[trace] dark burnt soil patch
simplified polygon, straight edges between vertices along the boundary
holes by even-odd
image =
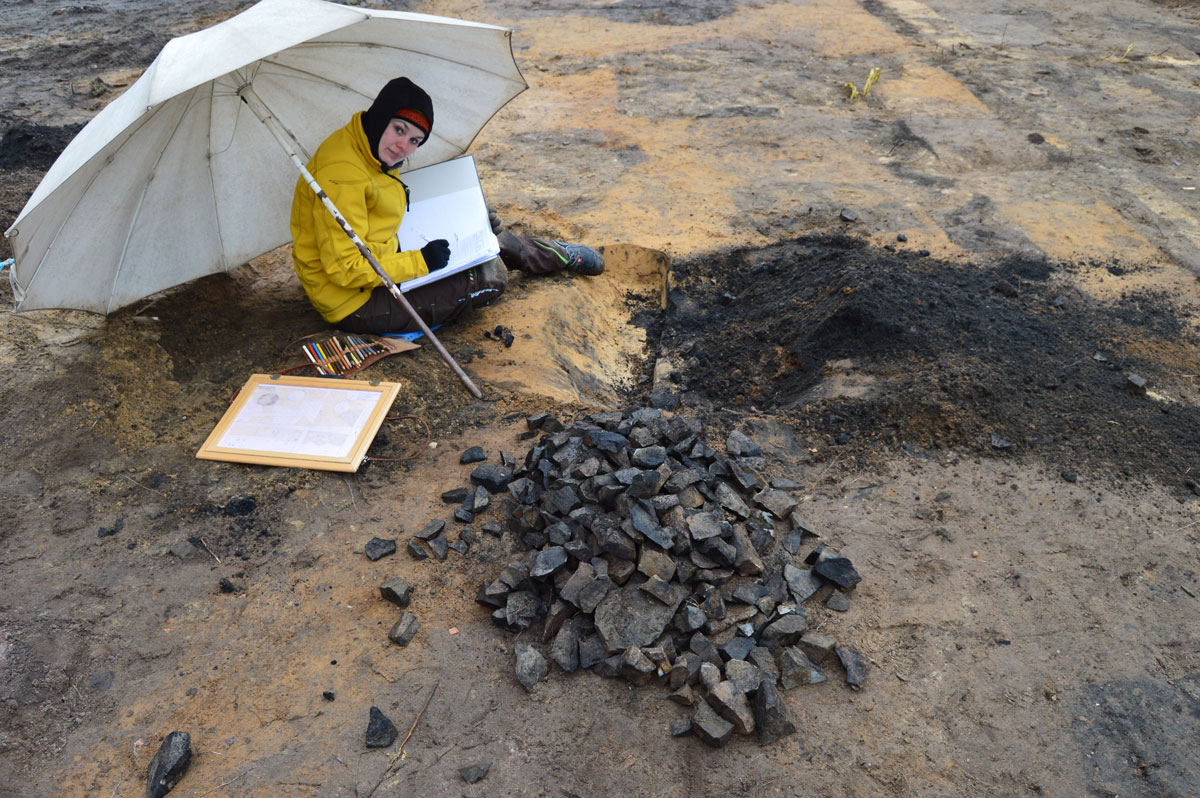
[[[46,171],[66,146],[81,129],[82,125],[70,125],[58,127],[33,124],[17,124],[5,131],[0,139],[0,169],[7,170],[31,168]]]
[[[1181,375],[1197,373],[1196,341],[1167,297],[1143,292],[1106,305],[1083,295],[1058,278],[1073,270],[1103,269],[1105,264],[1052,264],[1036,260],[1008,260],[989,264],[944,262],[904,251],[886,251],[846,237],[805,237],[760,250],[744,250],[675,265],[669,309],[656,331],[660,348],[682,366],[686,402],[711,409],[726,408],[785,416],[819,458],[862,464],[902,451],[969,450],[1006,456],[1034,453],[1061,469],[1109,473],[1116,478],[1153,477],[1180,486],[1183,474],[1200,460],[1200,411],[1187,405],[1161,402],[1128,389],[1127,376],[1133,372],[1166,392]],[[864,395],[829,395],[820,384],[836,371],[873,381]]]

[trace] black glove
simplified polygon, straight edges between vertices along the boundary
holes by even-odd
[[[450,254],[450,248],[447,240],[443,239],[436,239],[429,242],[420,250],[423,256],[429,271],[430,272],[443,268],[447,265]]]
[[[493,234],[499,236],[503,230],[502,223],[496,211],[490,207],[487,209],[489,221]]]

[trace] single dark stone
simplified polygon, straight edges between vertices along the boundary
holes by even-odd
[[[647,469],[656,469],[666,461],[667,453],[665,447],[658,445],[654,445],[635,449],[631,455],[631,463],[638,468]]]
[[[236,591],[236,587],[232,581],[225,577],[222,577],[219,581],[218,586],[219,592],[227,594],[232,593]]]
[[[903,233],[899,233],[896,237],[896,241],[903,243],[908,241],[907,235]]]
[[[487,458],[482,447],[476,446],[472,446],[463,452],[460,457],[460,464],[470,464],[485,461]]]
[[[534,593],[527,591],[514,591],[507,596],[505,607],[500,611],[500,616],[508,628],[518,631],[526,630],[546,608]]]
[[[447,539],[443,534],[427,542],[430,548],[438,559],[444,561],[448,555],[449,543]]]
[[[481,527],[482,531],[492,536],[499,538],[503,536],[503,528],[499,523],[492,521],[484,523]]]
[[[389,640],[401,646],[407,646],[419,631],[420,625],[416,617],[406,610],[388,633]]]
[[[752,693],[764,678],[764,674],[754,665],[743,659],[731,659],[725,666],[725,678],[738,690],[746,694]]]
[[[396,544],[394,539],[390,539],[386,540],[375,537],[368,542],[365,547],[364,552],[368,559],[372,561],[376,561],[385,556],[395,553],[396,549]]]
[[[721,536],[728,526],[714,513],[701,512],[693,514],[686,519],[692,539],[698,541]]]
[[[497,579],[489,583],[483,583],[477,593],[476,598],[476,602],[494,609],[505,607],[507,602],[507,597],[512,588]]]
[[[657,515],[650,504],[641,500],[630,505],[630,522],[634,530],[661,548],[669,550],[674,544],[674,537],[670,529],[662,527],[657,520]]]
[[[561,422],[552,414],[543,412],[535,414],[527,418],[527,424],[530,430],[536,429],[547,433],[561,432],[564,428]]]
[[[187,732],[173,731],[167,735],[148,766],[146,798],[162,798],[174,788],[190,764],[192,754],[190,736]]]
[[[460,506],[454,510],[453,515],[454,519],[459,522],[465,524],[470,524],[474,522],[474,515],[465,506]],[[471,501],[470,495],[466,501],[469,502]]]
[[[225,505],[224,510],[226,515],[234,517],[244,516],[253,512],[256,508],[256,501],[253,497],[246,495],[240,495],[233,498]]]
[[[632,646],[650,646],[660,637],[687,592],[680,585],[673,585],[674,597],[671,603],[665,604],[648,596],[634,585],[630,584],[618,589],[610,591],[595,610],[595,626],[609,651],[623,651]]]
[[[571,673],[578,669],[580,664],[580,656],[581,634],[580,623],[577,618],[568,618],[562,622],[562,626],[554,636],[550,649],[550,657],[564,672]]]
[[[818,665],[824,664],[836,645],[836,639],[829,635],[814,631],[807,631],[800,638],[799,647],[812,661]]]
[[[843,589],[848,589],[852,588],[861,581],[861,577],[857,572],[848,558],[842,557],[835,557],[818,562],[813,568],[814,573],[832,582]]]
[[[749,734],[754,732],[755,728],[754,716],[747,697],[730,682],[726,680],[720,682],[707,693],[706,700],[721,717],[733,724],[736,730],[742,734]]]
[[[498,493],[506,488],[513,478],[513,472],[511,468],[495,464],[486,464],[476,468],[470,475],[473,483],[485,487],[491,495]]]
[[[594,634],[579,640],[579,667],[583,669],[590,669],[607,658],[608,653],[601,638]]]
[[[798,611],[784,615],[767,626],[760,632],[760,642],[764,647],[773,648],[778,645],[789,646],[797,642],[806,627],[806,619],[803,613]]]
[[[326,690],[322,692],[322,697],[327,701],[331,702],[335,700],[336,696],[334,692]]]
[[[834,591],[824,600],[824,605],[831,610],[839,612],[847,612],[851,605],[849,600],[843,592],[839,591]]]
[[[720,646],[718,650],[727,660],[744,660],[749,653],[756,645],[755,640],[752,638],[735,636]]]
[[[415,538],[423,540],[429,540],[439,535],[445,527],[445,522],[439,519],[431,521],[419,532],[414,535]]]
[[[1139,375],[1131,373],[1127,375],[1126,384],[1126,388],[1131,392],[1138,395],[1143,395],[1147,393],[1147,380]]]
[[[459,504],[466,499],[471,492],[471,488],[461,487],[449,490],[441,494],[442,501],[447,504]]]
[[[992,448],[999,450],[1004,450],[1012,448],[1013,444],[998,435],[993,433],[990,437]]]
[[[406,547],[408,552],[415,560],[423,560],[428,558],[429,554],[424,547],[414,540],[410,540]]]
[[[701,628],[707,620],[707,617],[701,609],[691,604],[685,604],[675,616],[674,621],[675,626],[678,631],[683,634],[690,634]]]
[[[383,748],[391,746],[398,733],[397,726],[377,707],[371,706],[368,725],[365,736],[365,743],[368,748]]]
[[[857,213],[849,209],[841,209],[839,216],[843,221],[852,222],[857,221],[858,217]]]
[[[736,601],[747,604],[756,604],[757,601],[768,594],[768,589],[765,585],[758,583],[745,583],[734,588],[730,597]]]
[[[1071,470],[1063,470],[1060,475],[1064,481],[1068,482],[1073,484],[1077,482],[1078,476],[1076,472]]]
[[[617,433],[604,430],[589,430],[584,436],[583,443],[604,453],[616,453],[629,445],[629,439]]]
[[[676,597],[673,583],[665,581],[657,576],[651,576],[639,586],[639,588],[664,604],[669,604],[673,602]]]
[[[490,768],[491,762],[481,762],[460,768],[457,771],[461,778],[468,784],[474,784],[483,779],[487,774]],[[511,338],[511,334],[505,338],[506,346],[510,344]]]
[[[407,581],[400,577],[391,577],[382,584],[380,588],[381,597],[386,600],[402,608],[408,607],[411,600],[413,588]]]
[[[670,726],[670,734],[675,737],[685,736],[693,732],[692,718],[685,716],[672,722]]]
[[[605,526],[594,531],[597,542],[601,550],[622,560],[633,562],[637,560],[637,544],[617,526]]]
[[[529,575],[535,578],[542,578],[553,575],[568,562],[568,556],[563,546],[552,546],[540,551],[537,555]]]
[[[802,685],[816,684],[826,681],[826,677],[822,669],[812,662],[800,648],[796,647],[784,648],[780,654],[779,663],[779,682],[782,687],[789,690]]]
[[[719,669],[723,666],[723,661],[717,649],[710,639],[701,632],[695,632],[689,640],[689,650],[696,655],[704,662],[711,664]]]
[[[760,446],[740,431],[734,430],[728,437],[726,441],[726,451],[732,457],[757,457],[762,455],[762,450]]]
[[[656,666],[638,646],[631,646],[622,653],[619,665],[621,676],[634,685],[641,686],[649,683],[656,673]]]
[[[516,656],[515,670],[518,682],[528,691],[532,692],[537,683],[545,679],[549,673],[549,666],[544,656],[535,648],[531,645],[526,643],[516,643],[514,647]]]
[[[723,718],[706,702],[700,702],[692,719],[692,729],[696,736],[709,746],[716,748],[723,747],[733,735],[734,726]]]
[[[860,690],[864,683],[866,674],[866,664],[861,654],[853,648],[842,646],[836,646],[835,651],[845,670],[847,683],[853,688]]]
[[[785,736],[795,733],[796,727],[790,718],[780,693],[771,680],[763,679],[754,694],[753,711],[760,744],[765,745],[775,742]]]

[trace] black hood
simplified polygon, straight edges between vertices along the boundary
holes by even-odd
[[[434,118],[432,101],[427,93],[405,76],[389,81],[380,92],[370,107],[362,117],[362,125],[372,153],[377,154],[381,137],[391,119],[400,116],[422,128],[426,134],[426,141],[431,132]],[[406,110],[415,111],[428,122],[428,128],[410,116],[397,113]],[[385,164],[387,168],[393,165]]]

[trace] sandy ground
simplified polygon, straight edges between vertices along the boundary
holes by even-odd
[[[884,416],[894,437],[872,437],[866,422],[851,449],[840,449],[804,414],[824,400],[872,396],[885,408],[892,373],[853,358],[819,363],[819,380],[795,401],[723,401],[705,362],[687,364],[685,410],[703,415],[715,446],[736,426],[767,443],[771,473],[795,479],[810,522],[864,574],[845,615],[812,607],[811,622],[866,654],[867,687],[855,693],[839,679],[786,694],[800,733],[765,748],[743,738],[718,751],[666,732],[680,712],[654,688],[559,672],[527,694],[512,676],[514,636],[493,626],[473,595],[510,557],[512,541],[491,539],[445,562],[363,558],[370,537],[405,539],[432,518],[449,518],[439,494],[468,480],[457,454],[471,445],[523,454],[524,416],[549,409],[563,416],[642,402],[672,322],[668,290],[738,293],[740,283],[696,285],[697,263],[780,261],[775,245],[809,234],[848,234],[886,259],[899,249],[971,271],[1008,257],[1053,265],[1056,284],[1116,316],[1130,305],[1168,307],[1174,326],[1113,325],[1105,348],[1151,372],[1162,412],[1195,419],[1200,257],[1199,17],[1190,3],[865,0],[539,3],[435,2],[394,6],[508,25],[530,89],[502,111],[474,144],[489,198],[516,229],[603,245],[610,269],[599,279],[516,280],[506,299],[442,338],[485,391],[474,401],[428,348],[381,361],[371,375],[403,384],[395,414],[371,454],[417,460],[372,462],[354,476],[196,461],[192,456],[248,375],[295,364],[288,342],[321,329],[279,252],[103,320],[71,311],[0,317],[4,462],[0,470],[0,795],[143,795],[148,759],[170,730],[189,731],[197,756],[173,795],[340,796],[385,795],[551,796],[1200,795],[1200,530],[1200,498],[1185,486],[1200,467],[1195,424],[1141,449],[1103,433],[1127,419],[1086,410],[1094,383],[1074,382],[1085,434],[1002,454],[988,445],[905,448],[903,430],[938,430],[937,406]],[[146,65],[163,42],[244,7],[231,1],[168,5],[118,0],[74,7],[4,3],[0,119],[44,137],[85,121]],[[6,133],[0,223],[8,226],[48,164]],[[420,636],[403,650],[385,638],[397,611],[378,597],[378,584],[393,574],[413,581]],[[433,690],[437,691],[387,780],[390,751],[363,748],[368,707],[379,705],[405,734]],[[481,760],[493,763],[486,780],[468,787],[455,770]],[[864,100],[846,97],[875,66],[883,75]],[[481,336],[498,323],[516,332],[511,350]],[[207,545],[180,559],[168,550],[191,537]],[[783,345],[766,335],[756,360]],[[815,320],[781,317],[780,330]]]

